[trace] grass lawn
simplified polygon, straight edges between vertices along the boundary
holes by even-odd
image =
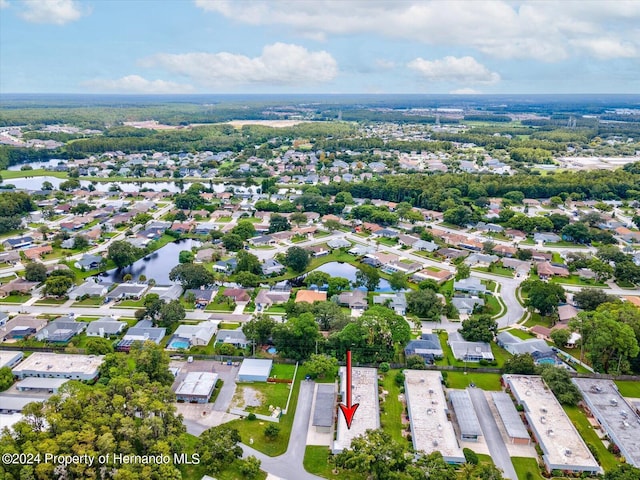
[[[384,390],[389,392],[381,406],[381,425],[383,430],[389,434],[396,441],[401,444],[407,442],[406,438],[402,435],[403,426],[401,419],[403,414],[404,406],[397,398],[400,393],[400,389],[395,382],[395,376],[401,370],[391,370],[384,375],[383,386]]]
[[[562,247],[579,248],[581,249],[588,248],[584,245],[578,244],[571,242],[565,241],[561,241],[559,242],[553,242],[545,243],[545,246],[550,247]]]
[[[286,311],[284,307],[277,305],[273,305],[275,306],[272,306],[266,310],[265,309],[265,313],[269,313],[282,314],[286,313]]]
[[[467,388],[472,382],[479,388],[491,391],[497,391],[501,390],[500,380],[501,376],[500,374],[486,373],[477,373],[470,370],[466,375],[462,372],[447,372],[447,378],[446,382],[448,388],[463,389]]]
[[[551,320],[546,317],[542,317],[539,313],[535,312],[530,315],[529,319],[525,322],[524,326],[531,327],[537,325],[539,325],[550,328],[551,326]]]
[[[90,297],[83,300],[73,303],[72,306],[99,306],[103,304],[105,300],[101,297]]]
[[[603,287],[607,285],[605,283],[594,280],[585,280],[581,279],[578,275],[571,275],[565,278],[557,277],[552,277],[549,282],[560,284],[576,285],[592,287]]]
[[[330,452],[328,447],[324,446],[306,446],[303,464],[306,471],[313,474],[329,479],[344,480],[365,480],[368,476],[364,473],[360,473],[340,470],[337,474],[333,474],[333,463]]]
[[[32,298],[31,295],[25,295],[13,294],[1,299],[0,298],[0,303],[22,304]]]
[[[236,307],[230,306],[225,300],[221,303],[210,302],[205,308],[205,311],[212,311],[229,312],[233,311]]]
[[[61,305],[65,303],[68,299],[64,298],[60,299],[56,298],[44,298],[35,302],[35,305]]]
[[[243,409],[247,411],[264,415],[270,415],[269,406],[278,407],[284,410],[288,397],[290,388],[290,384],[284,383],[237,383],[236,397],[242,398],[243,394],[243,390],[248,388],[260,393],[262,405],[258,407],[244,406]],[[254,423],[257,429],[261,430],[257,425],[257,419]]]
[[[516,337],[526,340],[533,338],[536,336],[526,331],[521,330],[518,328],[513,328],[506,331],[510,332],[509,333]]]
[[[240,323],[234,322],[221,322],[218,328],[221,329],[233,330],[238,328],[240,327]]]
[[[607,471],[613,468],[619,463],[613,454],[608,451],[589,422],[586,416],[578,407],[572,406],[563,406],[565,411],[580,434],[587,444],[593,446],[597,452],[597,458],[602,467]]]
[[[491,342],[490,344],[492,352],[497,363],[497,368],[503,368],[504,364],[512,355],[504,349],[499,346],[494,342]]]
[[[518,479],[519,480],[544,480],[540,473],[540,469],[537,461],[535,458],[517,457],[512,457],[511,459],[515,469]]]
[[[622,396],[636,398],[640,398],[640,382],[632,381],[615,381],[615,382]]]
[[[216,221],[216,222],[221,223],[229,223],[232,219],[233,218],[229,216],[225,216],[223,217],[219,217]]]
[[[227,423],[230,426],[239,430],[243,444],[249,444],[249,438],[253,439],[253,448],[269,456],[276,456],[285,454],[288,444],[295,412],[297,405],[300,383],[308,373],[304,367],[299,367],[294,385],[288,414],[284,415],[280,418],[280,435],[274,440],[269,440],[264,436],[263,431],[266,425],[260,425],[260,420],[251,421],[244,419],[240,419]]]
[[[45,176],[49,176],[64,179],[68,178],[68,174],[65,172],[58,172],[50,171],[42,169],[33,169],[35,170],[14,171],[4,170],[0,171],[0,175],[5,181],[10,179],[23,178]]]
[[[144,300],[142,299],[138,300],[134,300],[128,299],[130,300],[124,300],[118,303],[116,306],[121,307],[144,308]]]
[[[514,271],[500,266],[495,266],[491,267],[475,267],[471,270],[490,273],[496,275],[504,276],[510,278],[514,278]]]

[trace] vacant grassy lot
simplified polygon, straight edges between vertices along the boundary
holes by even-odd
[[[640,382],[632,381],[615,381],[615,382],[622,396],[636,398],[640,398]]]
[[[305,450],[304,462],[303,463],[304,467],[308,472],[328,479],[345,480],[365,480],[368,476],[364,473],[356,473],[341,470],[336,474],[333,473],[334,465],[328,447],[324,446],[307,446]]]
[[[500,382],[501,374],[485,373],[480,373],[469,371],[465,376],[465,372],[447,372],[447,381],[446,381],[448,388],[463,389],[467,388],[472,382],[479,388],[492,391],[498,391],[502,389]]]
[[[402,434],[403,427],[401,420],[403,414],[404,406],[398,399],[400,392],[400,388],[395,381],[395,376],[401,370],[391,370],[385,374],[383,384],[383,389],[388,392],[384,402],[381,406],[384,411],[381,414],[381,425],[384,431],[391,435],[394,440],[401,444],[406,441]]]
[[[512,462],[519,480],[544,480],[540,473],[540,471],[537,460],[533,458],[517,457],[512,457]]]
[[[619,463],[615,456],[611,453],[606,448],[589,422],[585,414],[578,407],[570,406],[563,406],[563,408],[582,437],[588,445],[592,445],[595,449],[597,453],[597,459],[601,466],[607,471],[613,468]]]

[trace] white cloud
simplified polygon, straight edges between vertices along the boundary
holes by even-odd
[[[449,92],[450,94],[459,95],[471,95],[480,94],[481,92],[477,90],[470,88],[463,88],[459,89],[455,89]]]
[[[351,0],[317,0],[313,1],[285,0],[255,0],[250,2],[230,0],[195,0],[195,4],[204,10],[216,13],[239,22],[254,25],[285,25],[300,35],[309,38],[312,31],[315,38],[324,39],[328,35],[345,35],[368,33],[438,45],[471,47],[483,53],[500,58],[531,58],[543,61],[558,61],[580,51],[601,58],[601,52],[578,40],[601,41],[615,34],[627,39],[640,22],[640,3],[636,0],[604,1],[492,0],[464,1],[414,0],[410,1],[384,0],[371,1]],[[636,43],[636,54],[640,45]]]
[[[583,49],[593,56],[600,59],[623,58],[632,58],[638,56],[638,48],[634,45],[628,42],[623,42],[614,38],[594,38],[592,39],[580,39],[570,42],[574,45]]]
[[[485,66],[481,64],[472,57],[468,56],[460,57],[447,56],[442,59],[434,60],[426,60],[422,58],[417,58],[409,62],[407,66],[421,74],[425,79],[436,82],[453,82],[465,84],[494,84],[500,81],[500,76],[497,72],[492,72]]]
[[[292,44],[276,43],[264,47],[260,56],[252,58],[242,55],[226,52],[212,53],[158,54],[143,60],[139,63],[145,67],[161,67],[175,74],[182,75],[201,85],[210,87],[231,86],[246,84],[281,85],[293,85],[328,82],[335,78],[338,72],[338,67],[334,58],[325,51],[310,52],[306,48]]]
[[[0,9],[8,8],[9,6],[9,2],[6,0],[0,0]]]
[[[81,8],[77,1],[71,0],[24,0],[20,3],[25,7],[19,15],[27,21],[35,23],[41,23],[61,25],[77,20],[89,12]]]
[[[194,87],[190,85],[161,80],[148,80],[138,75],[131,75],[116,79],[95,79],[84,82],[82,85],[90,90],[97,92],[133,93],[156,94],[170,94],[189,93],[194,91]]]

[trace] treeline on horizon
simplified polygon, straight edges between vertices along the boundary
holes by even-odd
[[[530,173],[521,173],[511,176],[484,174],[414,174],[392,175],[359,183],[333,183],[329,185],[316,186],[324,195],[334,195],[341,191],[350,193],[354,197],[385,200],[395,202],[408,202],[417,207],[435,210],[440,210],[440,204],[448,198],[457,199],[468,197],[471,190],[481,190],[486,197],[503,197],[506,193],[516,191],[522,192],[526,198],[549,198],[553,196],[569,197],[575,200],[640,200],[640,161],[616,170],[601,170],[570,172],[556,172],[544,176]]]

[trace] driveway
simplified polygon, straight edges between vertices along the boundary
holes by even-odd
[[[500,433],[498,426],[488,404],[484,390],[476,388],[467,388],[469,393],[481,427],[486,442],[489,448],[490,455],[496,466],[503,471],[503,476],[508,479],[514,480],[518,479],[508,451]]]
[[[262,469],[285,480],[322,480],[322,478],[304,471],[303,462],[306,444],[307,432],[311,411],[315,382],[307,381],[301,381],[298,401],[287,452],[279,457],[269,457],[242,443],[243,453],[243,458],[252,455],[260,460]]]

